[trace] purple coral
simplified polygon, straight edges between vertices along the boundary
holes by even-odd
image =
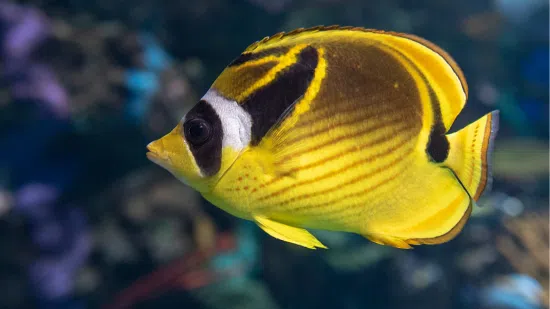
[[[16,196],[15,211],[27,218],[31,227],[31,235],[33,243],[39,250],[39,257],[31,263],[28,270],[29,278],[36,294],[37,298],[44,302],[54,301],[72,295],[74,279],[78,270],[84,264],[91,249],[91,237],[85,215],[80,209],[69,207],[61,207],[57,204],[58,192],[54,187],[42,184],[29,184],[17,192]]]
[[[55,183],[55,178],[65,171],[49,174],[41,184],[36,182],[41,170],[31,171],[29,176],[16,192],[14,211],[24,217],[29,225],[32,242],[36,249],[37,255],[28,267],[28,277],[40,307],[51,308],[75,308],[79,305],[67,300],[72,297],[75,276],[80,267],[85,263],[91,249],[91,237],[84,213],[79,209],[60,203],[62,191]],[[3,77],[5,82],[10,88],[14,104],[34,103],[31,107],[39,109],[44,119],[49,119],[48,126],[66,122],[69,115],[68,93],[60,83],[50,67],[31,58],[33,52],[50,34],[49,22],[41,12],[31,7],[20,6],[6,2],[0,2],[0,21],[3,25],[2,58],[4,65]],[[16,142],[14,149],[25,147],[25,152],[29,151],[19,137],[10,141]],[[40,167],[52,168],[52,162],[45,160]],[[63,169],[71,169],[73,165],[69,161],[64,161]],[[17,174],[22,172],[12,165],[12,173]],[[57,120],[51,120],[53,115]],[[38,130],[45,130],[40,126]]]
[[[31,54],[40,44],[48,38],[51,30],[48,19],[37,9],[30,7],[20,6],[7,2],[0,2],[0,22],[4,27],[2,47],[2,57],[5,65],[3,77],[10,86],[14,101],[31,99],[44,105],[44,111],[61,118],[66,118],[69,112],[68,95],[50,68],[33,60]]]

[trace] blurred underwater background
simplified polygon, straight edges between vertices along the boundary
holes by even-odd
[[[15,1],[0,0],[1,66],[0,119],[0,309],[53,308],[81,309],[106,308],[291,309],[328,308],[354,309],[425,308],[526,309],[549,308],[549,9],[547,0],[165,0],[49,0]],[[146,144],[171,130],[187,110],[195,104],[225,66],[252,42],[277,32],[319,25],[339,24],[412,33],[428,39],[448,51],[464,71],[470,88],[469,100],[457,126],[497,108],[502,112],[493,160],[494,189],[482,199],[460,236],[445,244],[404,250],[377,245],[357,235],[319,231],[314,232],[331,250],[309,250],[271,238],[253,224],[233,217],[204,201],[200,195],[145,158]]]

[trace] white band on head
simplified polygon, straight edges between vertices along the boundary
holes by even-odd
[[[201,98],[214,108],[222,124],[223,132],[222,147],[230,147],[239,152],[250,144],[251,136],[251,131],[252,123],[250,115],[235,101],[229,100],[218,94],[218,92],[212,88]]]

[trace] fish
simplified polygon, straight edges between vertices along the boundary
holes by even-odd
[[[203,96],[182,118],[172,131],[147,145],[147,157],[185,184],[196,190],[210,203],[236,217],[255,222],[263,231],[277,239],[310,249],[328,248],[308,230],[338,231],[358,234],[375,243],[405,249],[420,245],[433,245],[448,242],[460,233],[482,194],[489,191],[492,183],[491,155],[498,128],[499,111],[495,110],[457,130],[449,130],[467,102],[468,88],[464,74],[450,55],[432,42],[411,34],[347,26],[318,26],[279,33],[254,42],[226,66]]]

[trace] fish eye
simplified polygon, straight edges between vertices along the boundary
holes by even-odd
[[[186,140],[195,146],[199,146],[205,143],[211,137],[212,131],[211,125],[205,120],[200,118],[197,118],[186,121],[184,124],[184,133]]]

